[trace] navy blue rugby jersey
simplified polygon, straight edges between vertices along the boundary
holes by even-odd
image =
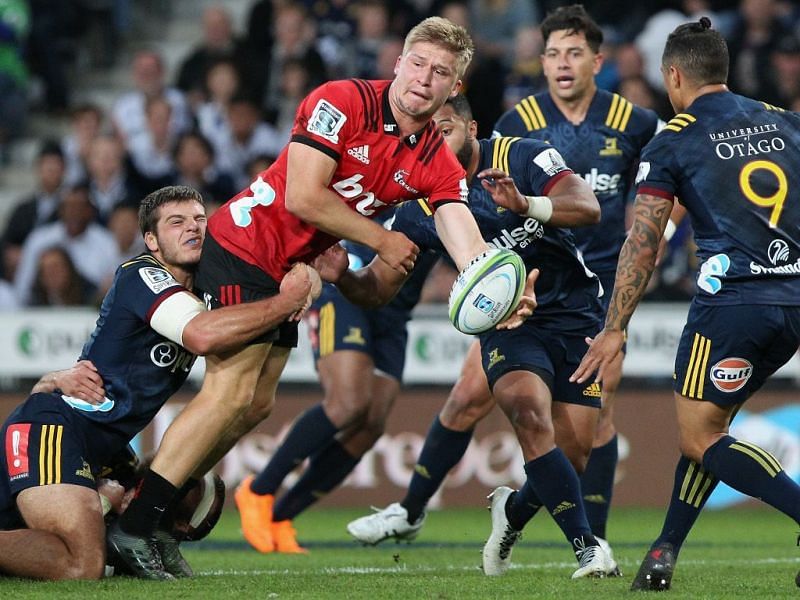
[[[641,150],[654,135],[658,125],[658,118],[653,111],[635,106],[621,96],[597,89],[585,119],[580,125],[571,124],[555,104],[548,92],[528,96],[500,117],[495,126],[495,135],[527,137],[544,140],[557,148],[570,168],[585,179],[593,188],[601,207],[601,220],[600,224],[574,229],[577,246],[582,252],[587,265],[595,272],[615,271],[620,250],[626,235],[625,223],[626,205],[630,198],[634,172]]]
[[[63,397],[65,401],[87,418],[101,422],[122,435],[131,438],[149,423],[164,403],[185,382],[196,356],[174,342],[162,336],[149,326],[150,318],[160,304],[172,294],[186,290],[157,259],[148,254],[142,254],[118,267],[113,283],[102,303],[94,331],[84,346],[80,358],[91,360],[103,378],[106,394],[106,401],[97,407],[73,398]]]
[[[493,247],[515,250],[525,260],[527,271],[537,267],[541,270],[535,288],[538,305],[532,318],[539,324],[552,324],[564,331],[578,330],[598,324],[602,316],[597,277],[587,269],[575,244],[571,230],[542,224],[534,218],[519,215],[497,205],[489,193],[483,189],[478,178],[473,178],[469,185],[469,205],[484,238]],[[554,148],[538,140],[500,137],[489,140],[480,140],[480,160],[477,172],[487,168],[500,168],[511,175],[523,195],[546,195],[557,180],[571,172]],[[403,232],[422,249],[432,248],[444,254],[445,250],[437,235],[431,211],[423,201],[406,203],[397,209],[391,229]]]
[[[636,180],[639,194],[653,195],[669,199],[678,198],[690,215],[701,265],[698,276],[697,301],[704,304],[757,304],[800,305],[800,119],[800,115],[729,92],[700,95],[684,112],[675,116],[644,150]]]

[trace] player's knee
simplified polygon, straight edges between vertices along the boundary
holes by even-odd
[[[359,426],[363,427],[367,420],[370,406],[371,398],[369,394],[364,395],[356,394],[339,394],[334,397],[327,397],[323,402],[325,412],[329,419],[340,429],[347,427]]]
[[[105,560],[104,552],[100,549],[86,550],[88,549],[83,549],[70,555],[64,566],[61,579],[68,580],[95,580],[100,579],[104,576]]]
[[[362,433],[374,444],[385,432],[386,420],[386,415],[371,415],[367,418],[365,420],[361,429]]]
[[[442,420],[444,425],[448,426],[445,420],[454,425],[457,423],[459,430],[470,429],[477,423],[485,412],[487,400],[484,396],[481,396],[456,388],[450,394],[442,411]]]

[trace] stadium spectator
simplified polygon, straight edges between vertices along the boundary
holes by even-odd
[[[353,41],[356,30],[356,17],[357,3],[347,0],[302,0],[302,4],[308,9],[309,17],[313,20],[316,31],[316,46],[331,74],[338,78],[349,68],[344,59],[344,47]]]
[[[195,189],[201,194],[206,205],[207,217],[211,216],[210,206],[214,203],[224,203],[234,195],[237,190],[230,175],[219,171],[214,165],[214,149],[208,141],[201,133],[187,133],[178,140],[175,151],[175,161],[176,171],[173,175],[173,180],[176,185],[186,185]]]
[[[5,278],[13,281],[23,245],[30,233],[38,226],[53,222],[57,219],[59,206],[61,202],[65,168],[63,155],[58,144],[52,141],[45,141],[40,149],[36,164],[37,188],[32,195],[19,201],[15,206],[7,222],[2,238],[3,266]]]
[[[125,144],[137,134],[146,129],[146,117],[145,110],[148,99],[160,96],[164,96],[172,108],[170,127],[172,133],[178,135],[188,130],[191,126],[191,114],[183,93],[175,88],[166,86],[163,60],[156,51],[144,50],[136,53],[132,62],[132,81],[136,89],[123,94],[115,101],[111,114],[113,126]]]
[[[143,182],[140,187],[149,191],[163,186],[167,183],[174,169],[173,156],[174,145],[177,137],[170,129],[171,107],[165,98],[158,96],[147,100],[145,109],[146,115],[146,128],[128,140],[127,148],[131,164],[138,176]]]
[[[281,97],[273,121],[279,136],[283,139],[288,140],[293,126],[297,108],[302,100],[313,88],[308,70],[305,63],[298,59],[290,59],[283,63],[280,85]]]
[[[222,4],[206,7],[202,15],[203,40],[182,62],[177,76],[176,87],[185,93],[190,105],[195,107],[207,99],[206,90],[207,75],[210,69],[221,60],[226,60],[236,65],[240,76],[244,81],[248,81],[247,75],[252,72],[253,66],[249,50],[245,41],[237,38],[234,33],[231,17],[227,9]],[[268,21],[264,21],[260,27],[267,28]]]
[[[657,254],[677,196],[690,216],[702,264],[697,277],[698,286],[677,348],[673,381],[681,456],[675,469],[671,499],[661,533],[648,550],[630,589],[669,590],[677,558],[689,531],[719,481],[782,512],[800,526],[800,486],[789,477],[775,457],[755,443],[729,435],[730,420],[771,375],[794,356],[800,343],[800,277],[790,255],[777,259],[774,248],[796,248],[800,242],[800,206],[770,202],[776,177],[784,191],[800,185],[796,141],[800,136],[799,117],[756,100],[730,93],[726,85],[730,57],[725,40],[705,16],[699,21],[680,25],[669,37],[662,55],[663,77],[676,116],[642,153],[642,164],[648,168],[640,170],[633,225],[621,251],[616,278],[604,329],[590,343],[588,351],[570,380],[603,382],[608,368],[624,344],[624,332],[641,299],[654,268]],[[770,161],[754,161],[748,154],[727,157],[719,144],[707,143],[722,131],[735,136],[744,128],[754,132],[753,145],[765,140],[787,151],[770,152]],[[762,178],[760,164],[768,165]],[[708,151],[696,152],[703,145]]]
[[[393,76],[398,57],[402,56],[403,44],[403,38],[398,36],[391,36],[380,46],[376,60],[376,77],[379,79],[391,79]]]
[[[87,181],[91,200],[97,211],[97,219],[102,223],[106,223],[114,207],[120,204],[128,204],[135,205],[140,195],[140,183],[125,165],[125,152],[121,144],[115,136],[105,135],[96,138],[91,143],[87,161]]]
[[[101,289],[113,273],[120,260],[116,241],[107,229],[95,222],[95,210],[90,201],[88,188],[84,186],[75,186],[67,191],[59,209],[59,220],[53,223],[38,226],[29,235],[24,245],[14,283],[17,299],[23,304],[29,304],[40,256],[45,250],[55,246],[60,246],[66,249],[79,273],[92,284]]]
[[[263,110],[268,120],[272,122],[280,104],[280,85],[284,63],[291,58],[302,60],[308,70],[310,87],[315,87],[327,79],[327,67],[314,45],[313,26],[303,6],[297,3],[288,2],[277,7],[274,22],[274,41],[270,53],[270,59],[263,72]]]
[[[185,380],[198,353],[230,350],[290,317],[309,303],[313,274],[306,265],[299,265],[285,277],[278,295],[260,302],[210,312],[190,291],[205,232],[205,218],[201,198],[191,188],[167,188],[144,199],[140,226],[149,251],[118,269],[111,292],[105,297],[96,327],[84,348],[78,364],[70,370],[49,374],[38,381],[27,400],[15,409],[3,425],[0,470],[0,569],[5,575],[41,579],[98,579],[103,576],[106,556],[105,524],[95,476],[104,465],[109,465]],[[167,580],[193,575],[172,537],[168,536],[158,542],[170,571],[159,561],[158,579]],[[178,519],[176,504],[167,513],[172,524]],[[171,360],[167,369],[159,360]]]
[[[124,261],[132,258],[146,251],[146,248],[139,229],[138,216],[138,211],[136,207],[131,205],[117,205],[113,210],[109,219],[108,225],[108,229],[114,237],[119,253],[120,260]]]
[[[90,305],[95,302],[97,289],[78,273],[72,260],[66,250],[58,245],[44,250],[40,255],[37,266],[37,273],[33,285],[29,305],[35,307],[56,307]]]
[[[50,112],[59,113],[68,109],[71,90],[67,81],[65,51],[68,44],[66,26],[70,10],[69,3],[46,0],[29,0],[31,12],[31,25],[27,55],[27,59],[33,73],[41,77],[44,87],[45,108]]]
[[[439,18],[428,18],[410,30],[393,81],[346,80],[327,83],[311,92],[299,108],[292,141],[274,164],[212,217],[195,285],[211,298],[212,305],[245,303],[272,295],[291,264],[302,257],[311,260],[345,237],[374,249],[391,272],[403,275],[413,268],[418,248],[403,235],[391,232],[369,219],[392,204],[425,195],[434,211],[438,234],[459,269],[487,248],[463,197],[464,172],[431,123],[434,112],[461,87],[461,77],[472,56],[472,43],[466,30]],[[238,352],[207,356],[203,387],[167,429],[138,495],[107,537],[130,563],[135,548],[140,575],[147,578],[150,560],[158,562],[158,550],[151,542],[160,524],[162,509],[173,501],[181,485],[211,468],[243,435],[268,415],[274,402],[276,385],[298,335],[291,322]]]
[[[546,87],[540,56],[543,49],[543,42],[540,30],[533,26],[522,26],[517,29],[514,40],[513,57],[509,71],[507,75],[503,92],[503,111],[508,110],[518,102],[527,96],[538,92]]]
[[[274,127],[261,119],[261,111],[254,100],[244,95],[238,95],[229,102],[227,117],[230,129],[226,135],[210,139],[214,147],[215,165],[222,172],[230,174],[238,190],[250,183],[244,170],[248,161],[258,155],[263,154],[277,156],[289,140],[285,132],[281,133]]]
[[[354,4],[353,9],[356,21],[356,29],[353,36],[345,42],[342,51],[342,70],[339,78],[352,77],[367,79],[377,79],[377,59],[381,47],[389,38],[389,6],[379,0],[360,0]]]
[[[207,99],[197,107],[196,114],[198,129],[214,146],[220,146],[231,134],[228,116],[231,100],[240,92],[240,77],[235,65],[229,60],[220,60],[208,70],[206,81]]]
[[[28,81],[29,75],[24,56],[24,52],[31,25],[30,21],[31,17],[28,3],[24,0],[0,0],[0,165],[7,160],[7,143],[22,133],[24,129],[28,107]]]
[[[476,57],[482,60],[493,60],[498,62],[506,69],[510,68],[514,52],[515,34],[520,27],[534,27],[539,21],[539,9],[536,0],[469,0],[470,18],[473,28],[476,46]]]
[[[90,103],[85,103],[72,108],[70,119],[70,132],[63,137],[61,144],[66,164],[65,185],[74,185],[86,179],[87,175],[86,166],[92,142],[101,134],[105,116],[103,110],[97,105]]]
[[[795,33],[787,33],[777,41],[771,57],[772,86],[774,90],[773,100],[779,106],[788,108],[793,99],[800,95],[800,37]]]

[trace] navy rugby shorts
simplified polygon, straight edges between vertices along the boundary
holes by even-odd
[[[401,382],[405,361],[405,355],[408,338],[407,323],[411,314],[407,311],[394,310],[389,308],[367,309],[356,306],[344,298],[334,285],[324,284],[322,293],[313,305],[306,318],[308,324],[315,361],[336,351],[348,350],[361,352],[371,357],[376,370]]]
[[[676,393],[689,398],[710,401],[724,407],[740,404],[761,387],[767,378],[792,358],[800,345],[800,306],[741,305],[725,306],[711,306],[693,301],[679,344],[675,364],[673,388]]]
[[[227,251],[207,231],[199,264],[195,277],[195,291],[206,303],[209,308],[214,309],[223,306],[252,302],[279,294],[280,284],[262,270]],[[298,323],[288,321],[250,341],[248,345],[271,342],[276,346],[292,348],[297,346],[298,336]]]
[[[596,327],[589,327],[582,331],[563,332],[554,327],[536,323],[536,319],[529,319],[521,326],[512,330],[492,330],[479,336],[483,366],[491,390],[502,376],[512,371],[529,371],[541,377],[549,388],[554,401],[600,408],[602,387],[600,383],[586,382],[579,384],[570,382],[569,378],[578,366],[588,347],[584,337],[594,337],[600,330]]]

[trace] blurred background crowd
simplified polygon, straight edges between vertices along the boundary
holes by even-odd
[[[523,97],[546,89],[539,57],[543,46],[538,24],[546,12],[566,3],[556,0],[403,0],[388,2],[373,0],[217,0],[0,0],[0,297],[0,308],[98,304],[119,262],[144,250],[137,226],[137,204],[144,194],[166,184],[189,184],[204,193],[210,213],[269,165],[287,142],[298,101],[315,86],[327,80],[345,78],[390,79],[407,30],[424,17],[437,13],[467,27],[478,49],[465,78],[465,91],[473,107],[480,137],[488,137],[497,118]],[[597,78],[598,84],[658,113],[665,120],[673,116],[661,83],[660,56],[666,36],[679,24],[706,14],[728,40],[731,53],[730,89],[791,110],[800,110],[800,5],[784,0],[638,0],[634,4],[610,0],[586,0],[583,4],[604,30],[604,65]],[[683,224],[670,242],[670,248],[650,286],[648,299],[685,300],[694,292],[694,251],[689,224]],[[451,274],[443,269],[429,283],[424,298],[430,302],[446,301]]]

